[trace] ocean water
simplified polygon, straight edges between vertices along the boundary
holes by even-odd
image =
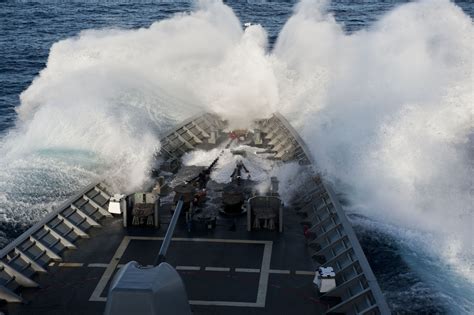
[[[99,177],[107,176],[125,191],[139,187],[146,178],[152,154],[159,146],[157,134],[174,123],[200,110],[213,110],[238,123],[279,110],[297,127],[315,156],[320,170],[334,181],[391,308],[395,313],[472,314],[474,296],[472,180],[472,113],[473,25],[474,5],[469,1],[302,1],[169,1],[154,1],[0,1],[0,212],[0,246],[9,242],[78,188]],[[256,24],[243,31],[245,21]]]

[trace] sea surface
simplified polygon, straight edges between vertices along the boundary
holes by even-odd
[[[62,40],[77,36],[81,31],[93,29],[117,30],[147,28],[155,22],[195,9],[196,3],[192,1],[31,1],[0,1],[0,147],[6,142],[10,148],[15,138],[11,134],[22,128],[16,109],[21,105],[20,94],[27,89],[46,66],[52,45]],[[407,241],[413,231],[413,238],[423,237],[423,233],[411,230],[401,232],[393,225],[381,226],[379,220],[350,210],[350,217],[374,271],[394,313],[405,314],[443,314],[448,313],[457,314],[473,312],[472,282],[456,276],[437,277],[444,267],[445,261],[433,259],[428,249],[413,250],[414,245]],[[51,157],[47,148],[38,151],[33,158],[24,156],[15,160],[4,160],[0,155],[0,212],[6,212],[6,219],[0,223],[0,246],[7,244],[55,206],[55,200],[63,200],[79,187],[95,176],[94,168],[87,165],[96,163],[94,154],[86,151],[62,151]],[[284,25],[293,14],[296,1],[269,1],[249,0],[245,1],[224,1],[235,13],[241,23],[249,22],[262,25],[268,35],[268,51],[272,50]],[[370,30],[375,22],[389,12],[410,1],[335,0],[328,3],[328,9],[347,34]],[[454,1],[471,19],[474,15],[474,5],[472,1]],[[340,185],[341,197],[350,200],[350,189],[344,190]],[[18,139],[19,145],[27,143],[24,137]],[[52,192],[48,190],[48,185],[55,187]],[[70,188],[58,189],[63,184]],[[29,188],[36,187],[33,194]],[[472,220],[472,211],[467,218]],[[72,166],[77,162],[81,167]],[[42,97],[40,89],[37,96]]]

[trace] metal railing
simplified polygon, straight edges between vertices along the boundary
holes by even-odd
[[[46,265],[51,261],[62,261],[60,254],[65,250],[76,248],[75,242],[79,239],[89,237],[88,232],[91,228],[101,226],[98,222],[101,218],[113,216],[105,209],[110,197],[103,184],[95,183],[87,186],[35,224],[0,251],[0,299],[9,302],[24,302],[23,298],[14,293],[19,287],[36,287],[40,286],[32,278],[36,273],[47,273]]]
[[[321,266],[335,266],[338,282],[336,288],[332,291],[320,296],[320,298],[331,297],[340,297],[340,302],[333,304],[327,313],[370,314],[391,314],[388,306],[374,274],[361,247],[356,235],[338,200],[331,183],[319,177],[315,160],[303,140],[281,114],[275,113],[272,117],[261,122],[261,128],[267,133],[270,140],[278,139],[270,142],[274,149],[278,143],[290,143],[294,141],[299,145],[292,152],[278,152],[278,146],[275,157],[281,157],[288,153],[287,158],[291,158],[308,167],[312,175],[301,194],[300,205],[302,209],[300,213],[307,216],[306,222],[309,226],[310,232],[315,234],[313,240],[309,242],[309,250],[312,255],[315,269]]]

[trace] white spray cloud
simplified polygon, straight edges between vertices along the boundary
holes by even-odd
[[[250,95],[239,98],[241,89],[246,89],[258,80],[263,81],[258,75],[246,78],[239,68],[243,61],[249,60],[248,69],[259,63],[252,61],[256,55],[263,59],[266,35],[262,27],[253,27],[244,34],[238,20],[230,8],[217,1],[201,1],[195,12],[188,14],[179,14],[170,19],[157,22],[147,28],[135,30],[93,30],[81,32],[78,36],[58,42],[52,46],[47,66],[21,96],[21,105],[18,109],[19,119],[18,130],[8,136],[2,149],[11,157],[46,148],[64,148],[89,151],[108,161],[107,175],[119,187],[128,191],[136,189],[146,180],[153,154],[159,147],[159,133],[175,121],[183,119],[204,109],[226,114],[225,107],[234,118],[243,115],[242,108],[254,108],[250,102],[261,90],[258,85],[248,89]],[[275,103],[275,99],[265,99],[266,104]],[[233,72],[233,76],[226,80],[229,71]],[[247,105],[241,105],[241,101],[246,101]],[[210,106],[204,107],[203,102]]]
[[[138,189],[147,181],[154,154],[159,148],[159,134],[176,122],[205,109],[201,102],[210,99],[202,96],[202,88],[208,86],[208,73],[222,63],[241,44],[243,31],[238,20],[230,8],[217,1],[202,1],[191,14],[178,14],[172,18],[154,23],[150,27],[134,30],[117,30],[111,29],[82,31],[78,36],[57,42],[52,46],[46,67],[21,96],[21,104],[17,109],[19,118],[16,126],[0,143],[0,192],[0,208],[4,210],[9,221],[16,221],[21,212],[25,222],[30,222],[46,209],[50,209],[58,201],[88,182],[104,177],[121,191],[128,192]],[[44,199],[40,198],[34,185],[29,185],[23,180],[9,180],[20,172],[32,182],[42,182],[50,193],[44,192]],[[17,191],[31,197],[27,202],[19,202]],[[86,154],[86,159],[74,159],[72,156]],[[59,174],[56,165],[60,165],[64,175]],[[257,49],[263,49],[264,43],[259,43]]]
[[[347,35],[329,12],[325,12],[325,2],[303,1],[283,29],[277,42],[274,53],[283,65],[281,77],[286,81],[280,87],[283,111],[297,124],[315,157],[319,168],[330,177],[351,186],[353,202],[359,205],[358,209],[371,216],[397,225],[431,232],[437,240],[433,245],[434,252],[446,253],[448,261],[460,264],[465,276],[474,281],[472,230],[473,226],[472,171],[472,157],[468,154],[469,136],[473,132],[472,105],[474,100],[472,86],[473,26],[471,18],[463,13],[461,9],[449,1],[420,1],[400,6],[390,12],[369,28]]]
[[[261,150],[254,147],[250,147],[246,145],[239,145],[226,149],[218,148],[207,151],[199,150],[192,151],[183,155],[182,160],[184,165],[191,165],[207,167],[218,157],[220,157],[211,174],[211,179],[219,183],[227,183],[231,182],[231,176],[236,166],[237,162],[241,161],[249,171],[250,179],[256,182],[270,181],[270,175],[275,166],[274,162],[264,158],[259,154],[256,153]],[[239,151],[241,154],[234,154],[233,151]],[[246,177],[247,173],[245,171],[242,176]]]
[[[38,165],[57,164],[59,160],[70,184],[52,178],[46,174],[57,174],[57,168],[42,167],[40,172],[32,171],[33,180],[41,181],[53,191],[62,190],[61,196],[51,192],[41,206],[34,199],[22,204],[22,208],[29,209],[24,217],[27,223],[31,218],[40,216],[38,209],[51,208],[58,198],[79,188],[86,182],[105,177],[116,188],[125,192],[137,190],[147,181],[154,154],[159,148],[159,135],[176,122],[204,110],[216,112],[240,126],[247,118],[270,114],[278,102],[278,93],[267,56],[267,35],[263,28],[257,25],[243,30],[240,22],[231,9],[220,1],[199,1],[194,12],[178,14],[171,18],[154,23],[150,27],[133,30],[104,29],[83,31],[78,36],[57,42],[51,48],[46,67],[21,96],[21,104],[17,109],[19,119],[15,128],[3,139],[0,146],[2,173],[1,186],[5,192],[0,201],[0,207],[6,210],[8,220],[19,214],[17,191],[36,196],[33,186],[25,185],[24,181],[12,181],[6,180],[25,168],[33,170]],[[77,160],[71,156],[87,154],[87,159]]]
[[[243,30],[238,19],[230,8],[218,1],[201,1],[193,13],[180,14],[142,29],[85,31],[73,38],[53,44],[46,67],[22,95],[18,125],[1,144],[4,178],[9,178],[14,169],[25,169],[38,151],[47,150],[50,160],[58,160],[58,151],[88,152],[99,161],[95,165],[71,160],[63,169],[75,178],[97,174],[102,168],[123,189],[134,190],[146,180],[153,152],[159,148],[158,134],[175,122],[202,110],[215,111],[238,126],[279,109],[300,130],[317,160],[318,167],[329,176],[353,187],[352,199],[365,214],[396,224],[429,231],[440,237],[435,246],[445,248],[450,262],[459,259],[465,262],[472,258],[472,183],[470,176],[473,158],[466,153],[472,128],[472,81],[473,29],[472,20],[456,5],[446,0],[415,2],[399,6],[369,28],[348,35],[326,10],[326,1],[302,1],[284,27],[272,52],[267,51],[267,36],[263,28],[257,25]],[[6,165],[21,158],[24,164],[10,170]],[[15,202],[8,194],[0,198],[8,207]],[[4,179],[5,191],[14,191],[10,183]],[[83,182],[69,179],[75,188]],[[467,274],[474,274],[468,262]]]
[[[300,174],[308,172],[296,162],[284,163],[267,159],[264,154],[258,153],[261,149],[244,145],[239,145],[230,149],[216,148],[208,151],[196,150],[190,152],[183,155],[182,160],[183,164],[187,166],[192,165],[206,167],[210,165],[216,157],[220,157],[211,174],[211,179],[219,183],[227,183],[231,182],[230,176],[233,172],[238,161],[241,161],[249,172],[249,179],[255,182],[255,188],[261,194],[266,194],[270,189],[272,177],[277,177],[279,182],[278,189],[280,196],[284,203],[289,203],[306,178]],[[247,177],[245,171],[242,176]],[[234,154],[235,151],[239,151],[239,154]]]
[[[275,110],[279,100],[277,83],[272,66],[272,61],[266,53],[267,35],[264,29],[259,25],[252,25],[246,29],[240,41],[221,63],[217,64],[214,69],[206,69],[202,76],[205,84],[198,82],[202,98],[211,110],[230,120],[231,126],[246,127],[250,126],[252,122],[251,117],[269,117]]]

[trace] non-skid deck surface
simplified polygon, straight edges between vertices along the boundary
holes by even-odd
[[[298,217],[293,211],[285,209],[284,233],[265,231],[247,232],[245,224],[246,220],[245,216],[238,218],[236,231],[230,231],[233,219],[219,218],[216,229],[211,231],[203,230],[188,233],[184,222],[179,223],[172,243],[168,251],[167,262],[176,267],[184,281],[192,310],[196,314],[314,314],[323,313],[327,306],[316,298],[312,282],[311,261],[308,254]],[[37,278],[42,288],[22,289],[22,294],[28,304],[11,304],[2,306],[2,311],[9,314],[102,314],[105,306],[108,287],[118,269],[130,260],[134,260],[145,266],[152,263],[158,251],[170,218],[169,214],[161,213],[162,224],[159,230],[148,228],[135,228],[123,229],[120,218],[106,219],[103,228],[92,231],[90,239],[80,240],[80,250],[70,250],[64,253],[63,263],[50,264],[48,273]]]

